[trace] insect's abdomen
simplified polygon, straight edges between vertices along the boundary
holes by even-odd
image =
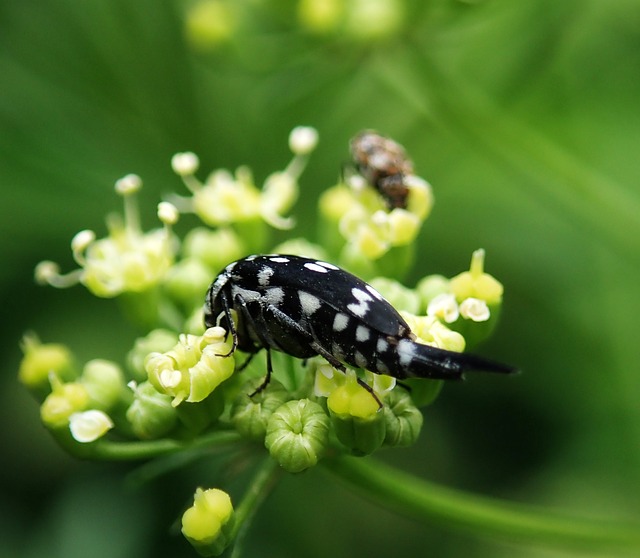
[[[415,377],[439,379],[460,379],[466,371],[478,371],[508,373],[515,371],[513,367],[494,362],[475,355],[444,350],[415,341],[413,334],[400,328],[397,335],[387,335],[367,326],[365,322],[359,321],[346,314],[337,313],[326,323],[332,327],[327,327],[315,332],[325,346],[329,348],[334,356],[348,365],[369,370],[375,373],[390,375],[400,379]]]

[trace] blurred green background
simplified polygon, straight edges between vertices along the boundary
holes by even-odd
[[[437,402],[427,410],[422,438],[414,448],[382,454],[385,459],[428,479],[483,494],[549,506],[587,516],[638,519],[640,490],[640,344],[637,340],[640,274],[640,3],[636,0],[371,1],[371,6],[389,4],[399,20],[384,16],[381,32],[367,28],[367,13],[354,25],[315,33],[298,21],[298,2],[227,2],[215,6],[223,20],[217,42],[188,41],[186,29],[192,3],[166,0],[0,0],[0,221],[2,321],[1,418],[0,557],[128,557],[196,555],[171,528],[198,484],[215,484],[219,473],[202,464],[134,489],[123,481],[132,466],[82,463],[63,455],[38,422],[38,406],[15,381],[22,333],[32,328],[47,342],[68,342],[81,358],[122,358],[136,332],[122,325],[115,302],[91,298],[82,288],[60,291],[34,286],[33,266],[45,257],[72,269],[69,240],[84,227],[103,233],[104,213],[121,208],[112,183],[132,171],[146,182],[141,195],[145,227],[155,226],[155,206],[162,194],[184,190],[168,164],[173,153],[191,149],[201,156],[203,171],[249,163],[259,180],[288,162],[287,135],[298,124],[317,126],[321,141],[301,182],[302,194],[296,208],[301,233],[313,234],[317,195],[335,182],[348,155],[347,140],[362,128],[375,128],[403,143],[414,160],[417,172],[432,183],[437,202],[420,238],[420,256],[408,284],[431,272],[452,275],[465,269],[474,248],[487,249],[486,269],[504,282],[506,290],[502,321],[482,353],[519,365],[525,373],[513,378],[479,378],[446,387]],[[565,555],[557,550],[524,548],[420,525],[368,503],[318,468],[301,476],[287,476],[260,511],[248,537],[247,557],[329,556],[548,557]]]

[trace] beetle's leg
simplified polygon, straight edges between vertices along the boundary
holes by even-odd
[[[238,342],[237,331],[231,313],[231,309],[225,292],[221,290],[220,295],[222,304],[223,312],[228,324],[229,330],[231,332],[233,341],[231,349],[225,354],[216,354],[215,356],[227,357],[233,354],[238,346]],[[225,338],[226,341],[226,335]]]
[[[306,338],[309,342],[310,347],[329,362],[335,368],[346,374],[346,367],[338,360],[326,349],[318,342],[316,337],[313,333],[306,330],[295,321],[273,305],[269,305],[267,308],[281,324],[288,328],[292,329]],[[374,391],[372,387],[367,384],[364,380],[357,378],[358,383],[367,391],[370,393],[381,409],[382,403]]]
[[[273,369],[272,367],[271,354],[270,348],[266,346],[265,351],[266,349],[267,372],[264,379],[260,385],[248,396],[252,397],[264,390],[268,386],[270,382]]]
[[[267,360],[267,373],[261,385],[252,393],[248,396],[252,397],[266,388],[270,381],[273,369],[272,366],[270,347],[275,344],[268,332],[268,328],[262,319],[256,320],[247,307],[246,301],[239,293],[234,299],[238,306],[246,323],[253,331],[259,339],[262,347],[266,350]],[[241,366],[240,371],[249,363],[253,355],[251,355],[247,361]]]

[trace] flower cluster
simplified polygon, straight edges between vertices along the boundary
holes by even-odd
[[[79,269],[63,276],[52,262],[43,262],[36,267],[36,280],[61,288],[80,283],[99,298],[120,298],[128,315],[147,327],[147,334],[132,341],[130,352],[118,363],[97,358],[79,365],[70,347],[41,342],[32,334],[25,336],[19,378],[40,402],[42,422],[68,451],[105,447],[116,453],[121,444],[140,444],[142,456],[152,457],[155,441],[164,452],[168,441],[200,443],[209,436],[250,444],[283,470],[296,474],[336,455],[365,456],[381,448],[409,446],[418,439],[424,418],[420,409],[435,399],[442,382],[419,379],[400,386],[394,378],[362,370],[338,371],[319,356],[304,362],[283,354],[274,354],[273,379],[264,386],[265,366],[258,357],[247,366],[247,356],[234,350],[233,335],[218,325],[204,329],[202,304],[206,290],[218,270],[233,260],[258,250],[319,257],[363,273],[404,317],[420,342],[457,352],[485,337],[494,325],[502,300],[502,285],[484,271],[484,250],[474,252],[470,269],[450,279],[429,275],[411,289],[398,282],[416,236],[433,203],[431,188],[421,177],[407,177],[406,207],[388,207],[380,192],[354,171],[343,183],[328,189],[319,200],[319,213],[323,223],[318,242],[293,238],[275,247],[269,234],[272,229],[289,230],[295,222],[288,214],[296,198],[302,171],[318,140],[316,130],[303,126],[293,130],[288,141],[294,157],[284,170],[270,174],[258,189],[248,166],[235,171],[215,170],[202,182],[195,177],[200,163],[195,153],[177,153],[170,162],[190,193],[187,197],[174,196],[157,207],[162,228],[143,233],[134,196],[143,183],[135,174],[116,181],[116,192],[124,197],[124,217],[109,216],[104,239],[87,230],[77,234],[70,245]],[[218,555],[232,542],[243,515],[235,513],[229,496],[217,489],[197,489],[193,506],[182,517],[183,534],[203,556]],[[180,239],[171,230],[181,213],[192,212],[203,222]],[[395,271],[383,277],[384,268]]]
[[[408,23],[406,0],[298,0],[291,3],[292,15],[291,19],[301,29],[312,36],[340,36],[355,44],[368,44],[377,43],[394,37],[401,33]],[[202,51],[209,51],[217,49],[236,40],[249,30],[257,32],[255,18],[243,3],[230,0],[198,0],[188,5],[185,20],[186,35],[193,47]],[[267,17],[269,13],[264,13],[263,17]]]

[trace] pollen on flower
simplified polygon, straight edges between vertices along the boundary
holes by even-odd
[[[482,322],[487,321],[490,317],[490,310],[486,301],[471,297],[469,297],[460,303],[460,313],[465,319],[469,319],[475,322]]]
[[[192,152],[184,152],[180,153],[176,153],[171,160],[171,165],[174,172],[180,176],[186,176],[194,174],[198,170],[200,162],[198,156]]]
[[[465,339],[460,333],[451,330],[434,316],[417,316],[410,313],[401,311],[400,313],[407,322],[413,332],[417,337],[418,342],[457,352],[462,352],[465,347]]]
[[[137,192],[142,186],[142,180],[138,175],[134,174],[129,174],[116,181],[115,185],[115,189],[118,194],[125,196],[130,195]]]
[[[447,323],[453,323],[458,319],[460,312],[455,296],[449,293],[442,293],[435,296],[429,303],[427,307],[427,315],[436,317],[441,320]]]
[[[34,276],[37,283],[41,285],[45,285],[50,283],[53,278],[59,275],[59,265],[54,262],[46,260],[37,264],[34,271]]]
[[[213,343],[218,343],[224,340],[228,332],[223,328],[219,326],[209,327],[204,333],[203,336],[204,341],[210,344]]]
[[[289,146],[292,152],[297,155],[306,155],[312,152],[318,144],[318,133],[315,128],[307,126],[297,126],[291,132],[289,138]]]
[[[179,217],[179,213],[176,207],[172,203],[165,201],[158,203],[158,212],[157,212],[159,220],[166,225],[173,225],[178,222]]]
[[[72,238],[71,245],[72,250],[74,254],[74,258],[80,263],[83,259],[82,254],[87,248],[91,243],[95,241],[96,237],[95,233],[91,230],[84,230],[79,232]]]
[[[164,370],[159,374],[159,379],[161,384],[164,388],[171,389],[175,388],[181,384],[182,378],[182,373],[178,370]]]
[[[74,439],[81,443],[89,443],[94,441],[105,435],[115,425],[110,417],[105,413],[99,410],[92,409],[82,412],[72,414],[69,420],[69,428]]]

